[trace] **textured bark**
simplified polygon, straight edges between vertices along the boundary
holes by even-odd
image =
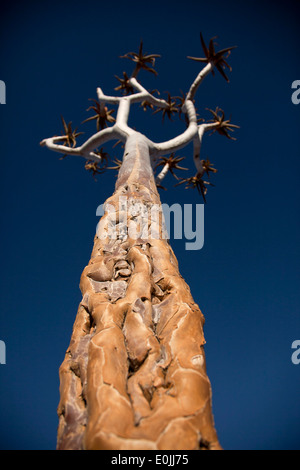
[[[149,221],[140,212],[132,210],[125,220],[119,205],[120,197],[125,198],[129,205],[139,204],[149,209],[160,202],[150,162],[147,142],[139,133],[127,139],[123,162],[113,196],[107,200],[107,209],[101,221],[100,230],[96,235],[91,260],[83,272],[80,284],[83,297],[78,310],[70,345],[60,369],[60,401],[58,409],[59,421],[57,449],[105,449],[124,450],[135,449],[180,450],[220,449],[213,421],[211,405],[211,387],[206,372],[203,329],[204,319],[199,307],[194,302],[189,288],[179,273],[177,260],[167,240],[161,237],[124,238],[122,229],[140,227]],[[108,236],[109,228],[113,226],[117,227],[120,235],[114,240]],[[161,233],[161,223],[152,222],[152,233]],[[117,219],[114,223],[112,207],[116,209]]]

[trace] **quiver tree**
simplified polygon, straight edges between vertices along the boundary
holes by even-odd
[[[217,132],[231,138],[230,133],[236,126],[227,121],[222,110],[211,111],[212,119],[199,123],[194,102],[195,93],[203,79],[216,68],[227,81],[224,69],[231,47],[215,53],[213,39],[207,48],[201,35],[205,58],[192,58],[206,64],[195,79],[186,95],[179,98],[160,99],[145,89],[136,78],[142,68],[156,75],[154,67],[157,54],[145,55],[140,44],[139,53],[129,53],[124,56],[136,64],[130,77],[124,72],[117,90],[121,90],[121,96],[106,96],[101,89],[97,89],[98,100],[90,109],[96,113],[86,120],[96,120],[97,132],[78,147],[76,140],[79,133],[63,120],[63,135],[45,139],[40,143],[59,153],[83,157],[86,161],[85,168],[96,175],[110,168],[117,168],[118,176],[114,193],[105,203],[105,212],[98,225],[90,262],[82,273],[80,285],[82,296],[74,326],[71,341],[60,369],[60,402],[58,408],[59,419],[57,449],[169,449],[221,449],[213,422],[210,382],[206,373],[203,330],[204,318],[179,272],[177,260],[165,235],[160,199],[157,189],[169,171],[176,177],[178,184],[185,183],[187,187],[196,187],[205,200],[210,174],[217,172],[209,160],[200,160],[200,150],[203,136],[208,131]],[[140,103],[144,108],[162,112],[163,117],[184,116],[186,124],[184,132],[169,141],[155,143],[128,125],[129,110],[134,103]],[[180,165],[183,159],[176,152],[193,142],[193,158],[196,169],[196,175],[182,179],[176,174],[187,169]],[[125,147],[122,161],[115,160],[115,166],[109,167],[109,158],[102,148],[110,140],[121,141]],[[117,112],[114,118],[106,105],[117,105]]]

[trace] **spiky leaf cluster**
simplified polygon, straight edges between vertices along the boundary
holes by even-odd
[[[108,123],[115,123],[115,118],[111,115],[114,113],[114,109],[108,110],[108,108],[98,101],[94,99],[90,99],[91,102],[92,100],[95,104],[87,109],[87,111],[93,110],[96,114],[84,120],[83,123],[93,120],[96,120],[97,131],[99,131],[107,127]]]
[[[155,59],[161,57],[159,54],[149,54],[143,53],[143,41],[141,40],[138,53],[134,52],[129,52],[122,56],[119,57],[121,58],[125,58],[130,60],[135,63],[135,68],[132,73],[132,77],[137,77],[138,74],[141,69],[143,69],[155,75],[157,75],[157,71],[153,68],[155,65]],[[149,65],[150,63],[151,67]]]
[[[223,110],[217,107],[215,111],[208,109],[213,116],[213,119],[212,119],[207,122],[213,122],[218,124],[218,125],[212,132],[212,134],[216,132],[217,132],[221,135],[225,136],[229,139],[233,140],[237,140],[228,133],[235,131],[233,130],[241,127],[238,126],[233,124],[231,124],[231,119],[225,119],[225,114]]]
[[[211,38],[208,47],[207,47],[203,38],[202,33],[200,33],[200,39],[201,43],[205,56],[206,57],[202,58],[188,56],[189,59],[199,62],[208,63],[212,63],[226,81],[229,82],[229,80],[224,70],[226,66],[230,72],[232,69],[230,65],[228,64],[226,60],[230,54],[232,49],[233,49],[237,46],[228,47],[217,52],[215,50],[215,46],[214,39],[216,38]],[[213,75],[214,73],[213,69],[212,71]]]
[[[204,181],[202,176],[198,174],[195,175],[195,176],[184,179],[183,179],[175,186],[180,185],[186,183],[186,184],[185,188],[188,189],[192,188],[193,189],[197,189],[199,193],[200,194],[201,194],[205,203],[206,203],[206,198],[207,190],[208,190],[207,186],[213,186],[215,185],[208,181]]]

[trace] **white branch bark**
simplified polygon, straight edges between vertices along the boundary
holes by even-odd
[[[110,140],[116,139],[120,139],[124,140],[124,133],[114,125],[110,128],[106,128],[98,132],[88,139],[85,143],[78,147],[73,148],[65,146],[60,144],[55,143],[62,140],[66,137],[61,136],[44,139],[40,144],[42,146],[46,146],[50,149],[56,152],[65,154],[67,155],[80,156],[89,160],[97,161],[101,161],[100,157],[93,152],[106,142]]]
[[[208,63],[200,72],[192,84],[188,93],[184,104],[182,108],[183,112],[187,115],[189,125],[187,129],[180,135],[168,141],[161,143],[154,143],[154,156],[162,155],[174,152],[184,147],[193,140],[196,149],[194,152],[199,156],[203,133],[207,130],[211,128],[211,124],[203,124],[199,126],[197,124],[197,119],[196,110],[193,101],[196,92],[203,79],[213,70],[213,63]],[[213,127],[215,127],[214,123]]]
[[[163,167],[163,168],[159,174],[157,175],[156,180],[155,179],[157,185],[160,185],[162,181],[166,176],[168,172],[169,168],[169,164],[167,162]]]
[[[150,103],[160,108],[164,109],[168,107],[168,103],[165,100],[161,99],[155,97],[144,88],[135,78],[132,78],[129,80],[131,85],[136,88],[139,92],[140,93],[134,94],[129,96],[131,102],[133,103],[140,102],[146,100]]]
[[[104,103],[117,104],[121,102],[122,97],[108,96],[103,94],[102,90],[99,86],[97,89],[97,93],[98,99],[99,101]]]
[[[193,140],[193,158],[197,171],[197,172],[201,177],[204,173],[204,171],[200,158],[200,154],[202,143],[202,141],[204,133],[217,127],[218,123],[204,123],[198,126],[198,131]]]
[[[202,82],[205,77],[211,72],[213,68],[213,65],[210,61],[200,72],[192,84],[186,98],[188,100],[193,100],[197,90],[199,86]]]
[[[66,138],[66,136],[57,136],[45,139],[40,143],[54,151],[68,155],[80,156],[93,161],[100,161],[101,157],[93,152],[105,143],[111,140],[120,140],[124,142],[131,136],[141,134],[134,130],[128,126],[128,121],[131,104],[144,101],[147,101],[157,107],[165,109],[169,106],[166,101],[155,97],[150,93],[133,77],[128,81],[138,92],[128,96],[117,97],[105,95],[100,87],[97,88],[97,94],[100,104],[104,106],[107,103],[119,105],[115,124],[96,133],[89,138],[79,147],[72,148],[58,143]],[[157,157],[174,152],[184,147],[192,141],[194,145],[194,160],[197,170],[201,172],[200,152],[203,134],[208,130],[216,127],[217,123],[202,124],[198,126],[197,121],[196,110],[193,101],[196,92],[200,84],[213,67],[213,63],[208,63],[200,72],[192,84],[188,93],[183,107],[183,111],[186,115],[188,120],[188,127],[183,133],[170,140],[159,143],[155,143],[143,136],[149,147],[150,156],[155,160]],[[160,182],[164,177],[169,169],[164,167],[157,178]]]
[[[178,136],[174,138],[164,142],[160,143],[153,143],[153,149],[151,153],[155,157],[164,155],[170,153],[174,152],[186,146],[190,142],[192,141],[194,137],[197,132],[197,125],[192,122],[184,132]]]

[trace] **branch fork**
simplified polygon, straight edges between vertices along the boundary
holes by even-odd
[[[168,101],[156,97],[142,86],[136,77],[141,68],[153,73],[157,72],[147,64],[154,65],[157,54],[143,55],[141,42],[139,53],[127,53],[124,57],[132,60],[136,65],[133,73],[130,79],[124,71],[124,79],[118,79],[122,84],[116,89],[125,89],[129,94],[121,96],[110,96],[105,94],[99,86],[97,90],[98,104],[93,108],[97,114],[85,120],[97,119],[97,125],[98,131],[79,146],[72,145],[77,141],[70,139],[70,130],[64,123],[65,135],[44,139],[41,144],[56,152],[85,158],[89,162],[102,163],[101,153],[97,150],[108,141],[115,140],[126,143],[127,139],[135,135],[144,139],[148,146],[150,156],[153,162],[166,155],[171,155],[183,148],[191,142],[193,143],[193,160],[199,177],[203,176],[204,170],[200,158],[200,152],[204,134],[208,131],[217,132],[231,139],[229,132],[239,127],[231,124],[229,120],[225,120],[224,112],[217,107],[216,111],[209,110],[214,118],[210,121],[198,124],[197,114],[194,102],[196,92],[206,76],[216,68],[227,81],[229,81],[223,70],[224,66],[230,68],[225,60],[224,55],[228,56],[233,48],[227,48],[215,53],[213,40],[210,40],[209,47],[205,45],[202,35],[199,35],[206,58],[187,57],[193,60],[206,63],[192,83],[186,97],[180,100],[182,104],[180,114],[184,112],[187,126],[184,132],[165,142],[154,142],[128,125],[129,112],[132,104],[141,103],[143,107],[158,108],[153,112],[163,111],[163,119],[166,113],[170,119],[173,112],[177,111],[176,104],[168,94]],[[159,186],[171,167],[167,161],[156,180]],[[117,105],[118,108],[116,118],[110,117],[111,111],[107,111],[106,104]],[[104,128],[99,129],[100,118]],[[106,128],[106,121],[113,124]]]

